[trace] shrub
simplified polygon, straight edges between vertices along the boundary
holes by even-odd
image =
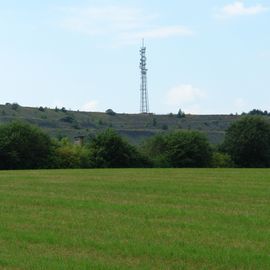
[[[18,103],[12,103],[11,105],[11,109],[17,111],[19,107],[20,107]]]
[[[57,144],[55,152],[55,167],[58,168],[89,168],[90,166],[90,153],[88,149],[82,146],[72,144],[65,138],[64,138],[58,143]]]
[[[151,137],[144,142],[141,147],[141,150],[144,155],[149,157],[150,160],[154,167],[161,168],[165,168],[170,167],[170,165],[168,161],[166,156],[167,146],[167,137],[163,134],[158,134],[152,137]]]
[[[209,167],[211,163],[212,153],[211,148],[204,134],[196,131],[178,131],[172,133],[168,135],[167,140],[167,157],[169,162],[172,167]]]
[[[209,144],[205,136],[199,132],[193,131],[177,131],[165,135],[163,134],[159,134],[149,139],[142,147],[143,151],[146,155],[150,157],[155,167],[207,167],[211,165],[211,158],[212,152]]]
[[[212,167],[217,168],[230,168],[234,167],[234,165],[230,155],[226,153],[218,152],[214,152],[212,156]]]
[[[239,120],[233,123],[229,128],[226,134],[224,143],[223,147],[226,152],[231,155],[232,159],[238,167],[270,167],[270,124],[264,120],[264,118],[257,116],[244,116]]]
[[[15,123],[6,124],[0,127],[0,169],[27,169],[46,168],[50,167],[51,159],[53,155],[53,148],[52,143],[48,135],[44,133],[39,129],[28,124],[19,122],[13,122]]]
[[[109,129],[99,134],[91,140],[89,145],[91,166],[98,168],[114,168],[137,167],[141,167],[148,166],[148,160],[139,153],[134,146],[131,145],[127,142],[114,131]]]
[[[117,114],[112,110],[112,109],[108,109],[104,112],[107,114],[113,116]]]
[[[163,124],[162,126],[162,130],[168,130],[168,125],[167,124]]]
[[[177,117],[180,118],[185,118],[185,114],[180,108],[177,114]]]
[[[75,121],[74,117],[69,115],[66,116],[60,119],[60,121],[68,123],[74,123]]]

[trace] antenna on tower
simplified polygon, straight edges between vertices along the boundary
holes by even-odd
[[[140,102],[140,112],[143,113],[149,113],[149,103],[148,99],[147,82],[147,75],[146,60],[147,60],[146,55],[146,48],[144,43],[144,39],[142,39],[142,46],[140,50],[140,57],[141,55],[140,62],[141,78],[140,93],[141,97]]]

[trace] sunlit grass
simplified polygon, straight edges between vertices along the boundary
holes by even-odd
[[[20,171],[0,172],[0,269],[270,269],[270,170],[220,170],[206,169],[196,170],[176,169],[122,170],[90,170]]]

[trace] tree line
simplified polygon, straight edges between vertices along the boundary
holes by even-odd
[[[106,130],[94,136],[89,137],[83,145],[77,145],[65,138],[57,140],[50,137],[39,128],[26,123],[18,122],[14,122],[0,126],[0,169],[37,169],[60,168],[127,168],[158,167],[162,168],[229,167],[270,167],[270,124],[261,116],[248,115],[242,117],[231,125],[226,133],[224,142],[217,146],[211,146],[205,134],[195,131],[188,131],[180,130],[172,132],[159,134],[148,139],[138,146],[132,145],[118,134],[117,132],[111,129]]]

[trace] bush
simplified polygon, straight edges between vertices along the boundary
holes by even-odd
[[[224,143],[223,147],[226,152],[231,155],[232,159],[237,166],[242,167],[270,167],[270,124],[264,120],[264,118],[257,116],[244,116],[239,120],[233,123],[229,128],[226,134]]]
[[[150,157],[155,167],[207,167],[211,165],[211,156],[212,152],[209,144],[205,136],[199,132],[191,131],[176,131],[178,132],[173,132],[166,135],[162,134],[157,135],[149,139],[142,147],[143,151],[146,155]]]
[[[91,166],[97,168],[115,168],[138,167],[142,167],[149,166],[149,161],[138,152],[135,147],[131,145],[120,137],[115,131],[109,129],[99,134],[94,138],[91,141],[89,145]]]
[[[74,123],[75,121],[74,117],[70,115],[68,115],[60,119],[60,121],[68,123]]]
[[[112,109],[108,109],[104,112],[107,114],[113,116],[117,114],[112,110]]]
[[[39,129],[28,124],[19,122],[15,122],[10,124],[6,124],[0,127],[0,169],[29,169],[46,168],[50,167],[51,161],[53,154],[53,146],[51,141],[48,135],[44,133]]]
[[[141,150],[144,155],[149,157],[153,166],[157,168],[165,168],[170,167],[170,165],[168,161],[166,156],[167,146],[167,140],[165,135],[163,134],[158,134],[146,140],[141,147]]]
[[[12,103],[11,105],[11,109],[17,111],[19,107],[20,107],[18,103]]]
[[[60,140],[62,141],[56,143],[55,158],[55,167],[58,168],[89,168],[90,166],[90,151],[86,148],[82,146],[71,144],[66,137]]]
[[[255,109],[251,110],[249,113],[248,111],[248,115],[258,115],[262,116],[265,115],[265,116],[269,115],[268,111],[267,110],[263,111],[258,109]]]
[[[212,153],[211,148],[204,134],[200,133],[196,131],[178,131],[172,133],[168,135],[167,140],[167,156],[169,164],[173,167],[209,167],[211,164]]]
[[[162,130],[168,130],[168,125],[167,124],[163,124],[162,126]]]
[[[212,167],[217,168],[230,168],[234,167],[234,165],[230,155],[225,153],[219,152],[214,152],[212,156]]]
[[[177,114],[177,118],[185,118],[185,114],[180,108]]]

